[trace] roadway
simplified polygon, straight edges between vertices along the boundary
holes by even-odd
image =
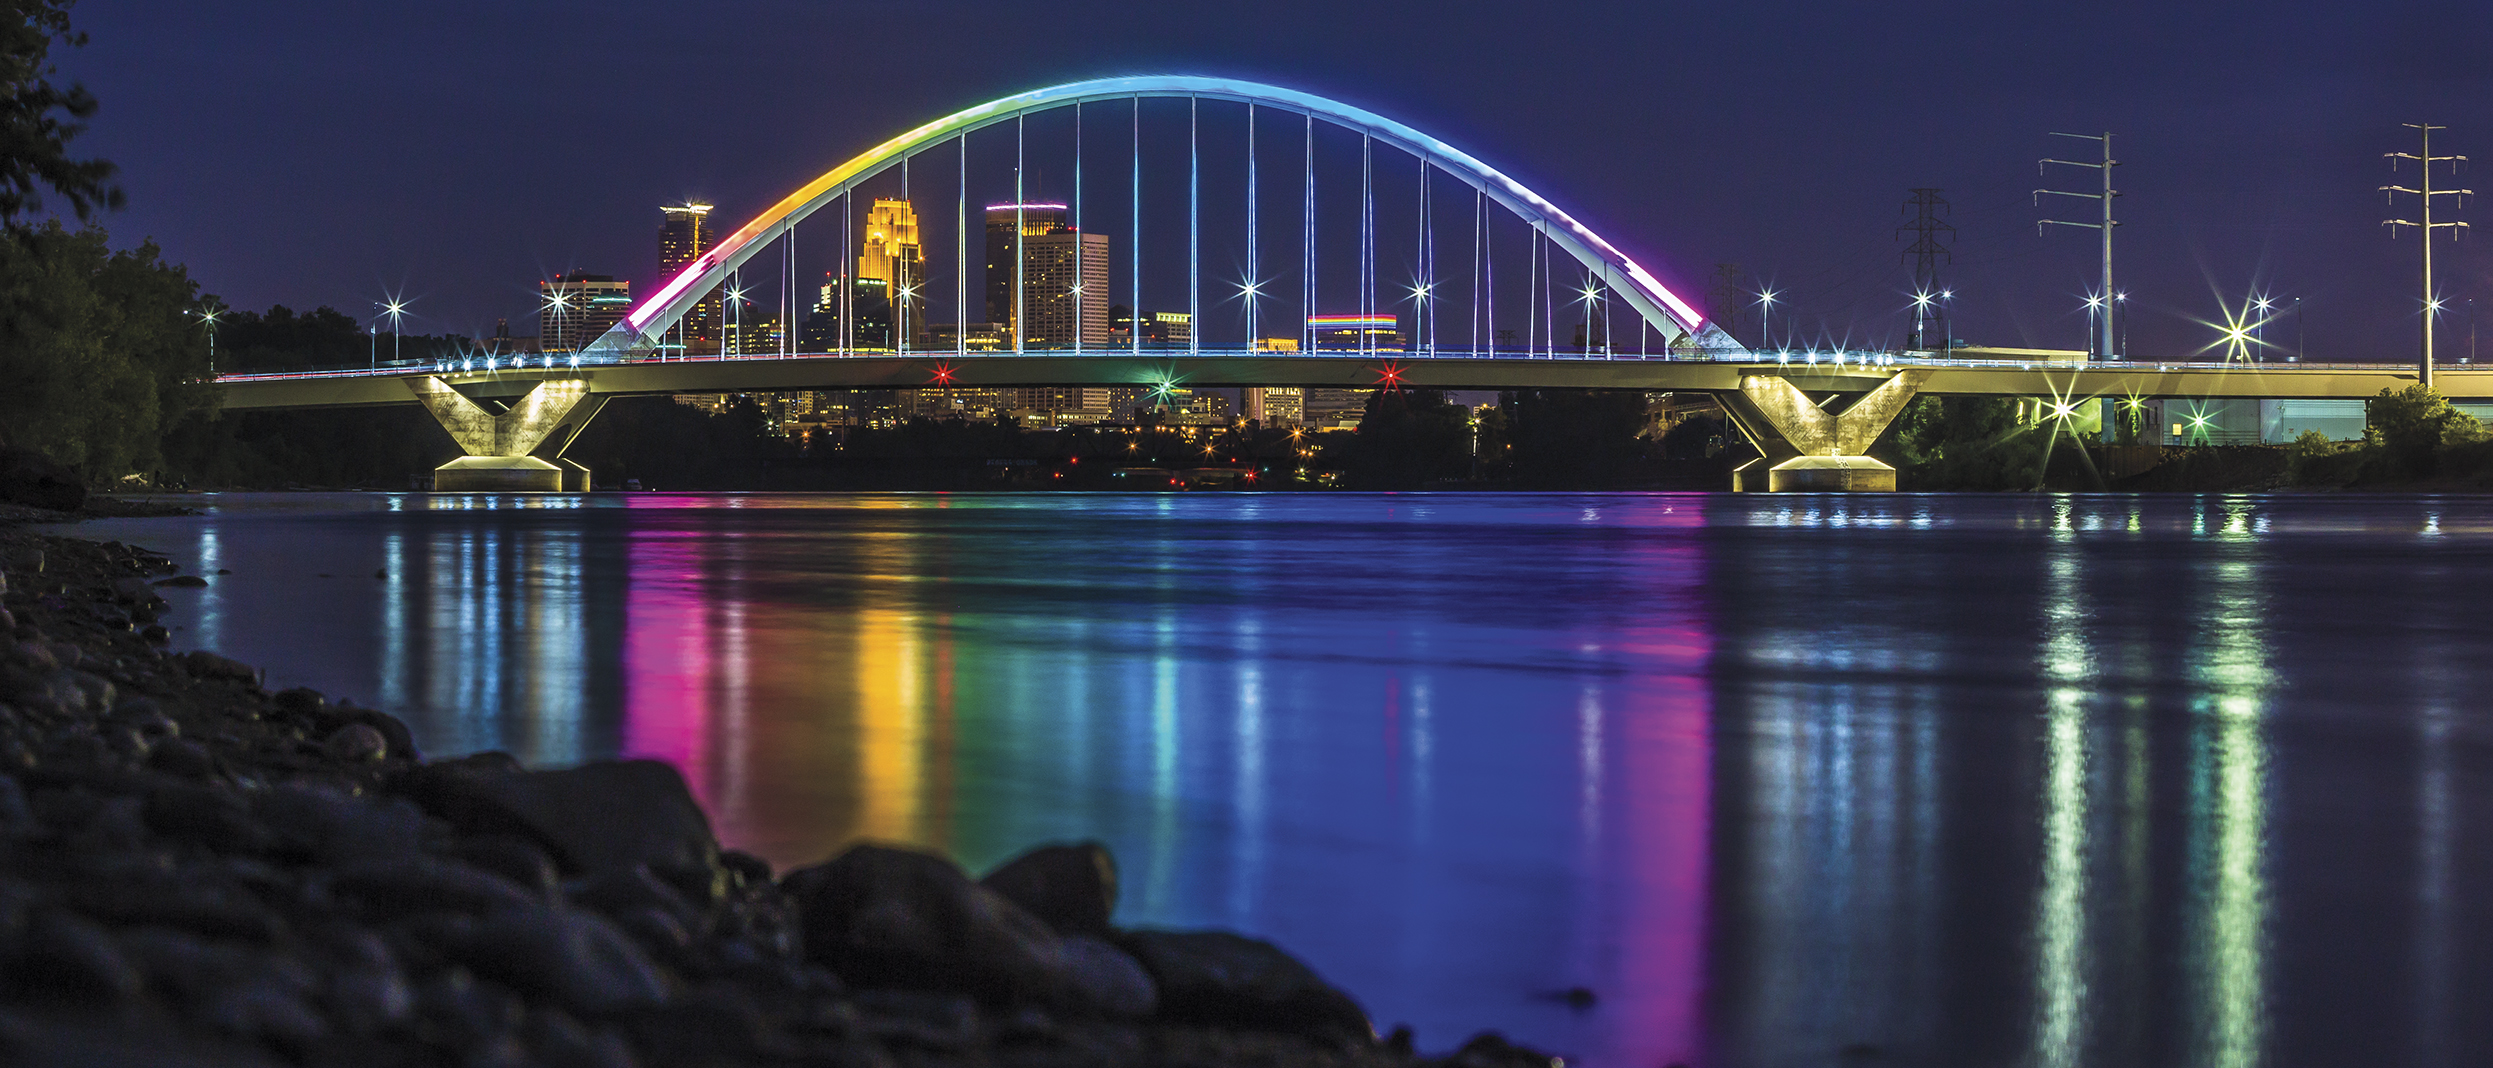
[[[416,401],[404,378],[434,377],[475,400],[518,398],[545,380],[585,380],[591,393],[608,396],[833,389],[1175,386],[1188,388],[1266,386],[1367,389],[1393,383],[1408,388],[1493,390],[1551,388],[1694,392],[1736,391],[1745,376],[1781,376],[1808,392],[1859,392],[1874,388],[1907,367],[1927,370],[1920,394],[2021,396],[2317,399],[2370,397],[2416,383],[2416,368],[2401,364],[2239,364],[2133,361],[2087,364],[2051,359],[1849,357],[1846,362],[1790,360],[1557,356],[1553,357],[1306,354],[1239,352],[1083,353],[1053,351],[1020,355],[822,355],[654,360],[531,367],[393,368],[220,378],[222,408],[234,410],[403,404]],[[2436,368],[2438,388],[2455,400],[2493,399],[2493,371],[2446,365]]]

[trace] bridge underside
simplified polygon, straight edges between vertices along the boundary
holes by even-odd
[[[1893,490],[1894,471],[1865,453],[1912,398],[1920,393],[2067,398],[2363,398],[2416,383],[2415,371],[2391,364],[2376,369],[2105,365],[2063,367],[1795,365],[1659,359],[1377,358],[1264,354],[1063,355],[889,356],[642,362],[575,368],[226,380],[222,406],[234,410],[423,403],[468,454],[436,474],[439,489],[554,490],[587,488],[586,470],[560,456],[610,396],[824,389],[886,389],[1176,385],[1187,387],[1299,386],[1312,388],[1599,389],[1713,394],[1762,457],[1736,475],[1735,489]],[[2442,370],[2440,386],[2452,397],[2493,396],[2493,371]]]

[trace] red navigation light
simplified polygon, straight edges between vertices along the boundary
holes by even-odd
[[[953,381],[955,374],[954,368],[948,363],[938,363],[933,369],[931,381],[940,384],[949,384]]]
[[[1401,389],[1403,369],[1397,362],[1388,361],[1375,370],[1378,385],[1384,388]]]

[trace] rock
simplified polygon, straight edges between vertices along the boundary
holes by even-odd
[[[1476,1034],[1442,1062],[1449,1068],[1563,1068],[1564,1061],[1558,1057],[1510,1042],[1497,1032],[1487,1031]]]
[[[389,751],[388,741],[378,729],[363,723],[352,723],[333,732],[322,742],[324,752],[333,759],[349,763],[367,763],[381,761]]]
[[[643,951],[601,916],[591,913],[530,904],[497,909],[477,924],[463,946],[446,947],[453,957],[479,975],[505,984],[525,994],[539,995],[570,1011],[595,1016],[663,1002],[669,994],[664,979]]]
[[[1270,943],[1230,933],[1139,930],[1123,933],[1118,944],[1140,962],[1158,986],[1160,1018],[1177,1022],[1275,1031],[1328,1040],[1366,1042],[1374,1038],[1366,1013],[1348,995],[1326,983],[1308,967]]]
[[[997,893],[972,882],[950,861],[928,853],[862,843],[827,863],[789,873],[781,885],[796,903],[808,958],[824,965],[852,985],[960,991],[997,1003],[1063,1001],[1069,993],[1061,949],[1048,927]]]
[[[640,1061],[621,1037],[611,1030],[591,1030],[571,1015],[560,1010],[531,1011],[523,1030],[525,1043],[536,1063],[551,1068],[638,1068]]]
[[[178,575],[155,581],[153,585],[159,587],[184,588],[203,588],[208,585],[207,580],[202,577],[194,575]]]
[[[367,914],[383,919],[429,912],[448,911],[476,915],[498,910],[543,906],[544,901],[510,880],[461,863],[437,860],[413,860],[353,866],[336,873],[329,882],[333,894],[361,903]]]
[[[252,817],[249,806],[235,791],[185,783],[163,785],[148,796],[142,814],[147,825],[158,834],[171,838],[193,840],[222,853],[258,852],[269,847],[275,838]],[[161,761],[174,746],[167,746],[151,759]]]
[[[567,770],[486,774],[429,774],[414,795],[428,810],[469,834],[519,834],[545,844],[565,874],[595,874],[644,865],[669,877],[684,871],[715,872],[718,848],[707,819],[675,768],[655,760],[598,762]]]
[[[329,972],[321,999],[331,1020],[348,1033],[368,1033],[405,1021],[414,1010],[414,990],[387,944],[380,936],[366,931],[344,932],[337,945],[338,964]]]
[[[205,680],[233,680],[257,685],[260,679],[258,670],[247,664],[203,650],[195,650],[182,656],[180,660],[183,666],[193,677]]]
[[[1117,872],[1113,857],[1104,845],[1093,840],[1075,844],[1050,844],[1028,852],[991,871],[980,882],[1043,921],[1060,934],[1106,936],[1117,895]]]
[[[216,772],[216,758],[203,744],[185,739],[173,739],[152,747],[148,762],[151,767],[171,774],[191,778],[204,778]]]
[[[453,849],[453,855],[469,864],[512,880],[541,898],[551,900],[559,885],[559,875],[551,858],[544,849],[531,840],[515,836],[497,835],[463,839]]]
[[[18,449],[0,449],[0,501],[63,512],[74,512],[82,508],[86,495],[86,488],[82,480],[69,468],[31,451]],[[30,570],[41,571],[40,558]]]
[[[1135,958],[1103,940],[1075,934],[1059,941],[1066,973],[1077,1003],[1090,1011],[1115,1017],[1142,1018],[1155,1014],[1159,1001],[1154,981]]]
[[[116,1001],[138,995],[144,982],[101,927],[69,913],[46,909],[30,919],[19,962],[11,978],[32,994],[92,1001]]]
[[[286,784],[259,794],[253,807],[263,826],[275,836],[278,848],[295,855],[315,858],[327,864],[385,863],[416,858],[424,821],[421,811],[400,797],[375,800],[350,796],[334,790],[302,784]]]
[[[710,918],[673,887],[656,876],[645,865],[635,865],[629,868],[609,871],[592,878],[570,896],[574,903],[619,919],[635,912],[653,911],[668,917],[683,932],[707,933]]]
[[[329,710],[330,717],[337,722],[367,726],[378,732],[387,744],[381,759],[413,761],[420,758],[411,731],[401,719],[379,710],[341,703]]]

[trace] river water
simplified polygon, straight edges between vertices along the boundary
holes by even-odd
[[[85,523],[78,532],[151,546],[218,575],[206,590],[170,590],[177,641],[266,665],[272,685],[308,685],[404,716],[432,755],[503,748],[538,766],[633,754],[672,761],[709,805],[723,840],[785,866],[818,860],[861,836],[938,847],[978,869],[1047,839],[1102,838],[1122,861],[1124,923],[1228,927],[1275,939],[1432,1049],[1487,1026],[1593,1066],[2471,1064],[2492,1060],[2492,781],[2493,499],[2380,496],[1002,495],[529,497],[287,494],[205,496],[201,517]],[[1598,995],[1588,1008],[1551,996],[1573,986]]]

